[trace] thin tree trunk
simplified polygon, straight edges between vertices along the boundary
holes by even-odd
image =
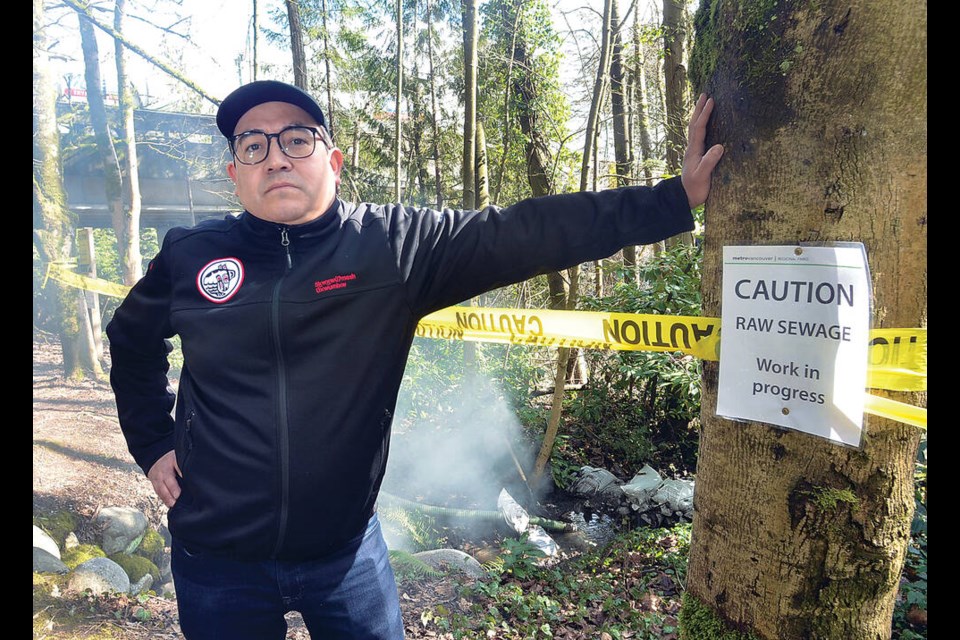
[[[305,91],[309,91],[306,67],[306,58],[303,39],[303,30],[300,17],[299,0],[286,0],[291,46],[292,64],[294,80],[294,85]]]
[[[140,221],[142,200],[139,182],[139,165],[134,122],[134,107],[131,86],[127,81],[124,47],[115,40],[114,44],[118,86],[120,120],[122,124],[122,135],[119,141],[119,156],[122,161],[121,177],[125,176],[124,187],[126,209],[121,209],[119,216],[112,221],[118,244],[123,246],[121,252],[124,284],[131,286],[142,277],[142,257],[140,249]],[[123,26],[125,19],[125,0],[116,0],[114,19],[114,27],[117,33],[123,33]],[[95,340],[99,343],[99,335],[95,335]]]
[[[478,0],[461,0],[464,56],[464,125],[462,166],[463,200],[462,205],[464,209],[475,209],[477,200],[476,187],[476,153],[477,137],[476,130],[477,124],[476,109],[478,22]],[[464,368],[468,375],[475,374],[477,365],[476,358],[477,344],[465,341],[464,346]],[[470,306],[476,306],[476,299],[470,299]]]
[[[583,157],[581,168],[580,185],[580,191],[588,190],[590,182],[590,167],[594,159],[594,146],[597,135],[599,116],[608,76],[611,47],[611,28],[612,0],[604,0],[602,35],[601,46],[592,99],[586,127]]]
[[[258,77],[258,42],[259,38],[258,31],[258,0],[252,0],[252,34],[251,34],[253,58],[252,65],[252,80],[256,81]]]
[[[640,25],[635,22],[634,33],[634,49],[636,57],[634,67],[636,77],[633,83],[635,94],[633,102],[636,114],[635,123],[639,136],[642,159],[641,163],[641,170],[645,184],[652,185],[652,177],[651,164],[654,160],[654,153],[650,133],[648,117],[646,67],[646,49],[643,45],[640,36]]]
[[[702,293],[704,316],[720,315],[723,246],[859,240],[866,249],[872,281],[872,327],[927,327],[927,108],[926,3],[918,0],[881,0],[852,4],[835,0],[810,4],[780,3],[747,15],[722,0],[703,0],[697,15],[698,42],[706,42],[691,60],[695,85],[717,99],[706,143],[727,143],[706,207]],[[734,422],[715,415],[719,365],[705,361],[694,519],[681,626],[695,635],[696,621],[684,613],[706,606],[731,628],[776,640],[825,639],[875,640],[891,638],[891,622],[914,513],[914,468],[921,431],[916,427],[866,414],[860,447],[842,446],[832,440],[756,422]],[[870,390],[874,394],[925,407],[927,394]]]
[[[463,186],[463,208],[474,209],[476,197],[475,186],[476,182],[474,172],[476,165],[476,93],[477,75],[478,7],[477,0],[462,0],[463,43],[464,47],[464,119],[462,176]]]
[[[432,0],[426,0],[427,45],[429,66],[429,86],[431,103],[432,143],[432,149],[434,169],[435,193],[435,205],[438,210],[444,206],[439,144],[440,140],[439,123],[439,115],[436,92],[436,76],[434,66],[433,33]]]
[[[624,75],[623,53],[618,0],[611,0],[611,34],[612,48],[610,68],[611,92],[611,105],[615,158],[615,172],[616,188],[629,184],[633,161],[631,152],[632,146],[628,137],[628,111],[626,107],[627,94],[624,88]],[[624,281],[628,283],[636,281],[636,249],[633,245],[622,248]]]
[[[477,199],[475,205],[478,210],[487,207],[490,203],[490,196],[488,186],[488,172],[485,133],[482,123],[478,121],[476,129],[476,171],[475,169]]]
[[[510,49],[511,55],[508,61],[504,89],[503,116],[503,147],[496,176],[497,184],[494,194],[494,201],[499,201],[501,191],[505,178],[505,168],[512,138],[510,131],[511,112],[510,103],[511,89],[513,82],[513,75],[515,59],[512,53],[515,49],[518,30],[524,10],[522,3],[516,3],[512,24]],[[506,20],[509,19],[508,9],[505,5],[502,12]]]
[[[525,149],[528,181],[533,195],[538,196],[554,193],[548,169],[551,163],[549,149],[541,129],[537,104],[538,91],[534,73],[518,73],[513,76],[515,92],[518,98],[519,122],[527,141]],[[535,484],[541,481],[558,433],[567,367],[570,350],[566,348],[558,348],[555,372],[555,387],[551,411],[543,440],[534,465],[533,480]],[[563,281],[563,275],[559,272],[551,272],[546,275],[550,295],[549,307],[555,309],[572,309],[575,304],[579,271],[577,266],[566,271],[570,279],[569,292]],[[512,57],[518,69],[528,69],[530,65],[527,55],[526,44],[522,37],[516,37]],[[518,29],[515,33],[523,33]]]
[[[664,79],[667,171],[673,174],[680,174],[683,152],[686,146],[687,96],[687,76],[684,55],[686,25],[684,0],[663,0]],[[665,247],[670,248],[678,243],[693,244],[692,233],[685,232],[665,240]]]
[[[396,26],[397,30],[396,43],[396,71],[397,77],[395,91],[395,129],[394,152],[394,198],[397,203],[401,202],[402,198],[401,178],[402,170],[402,104],[404,51],[403,42],[404,37],[403,18],[403,0],[396,0]]]
[[[330,50],[327,14],[327,0],[321,0],[322,49],[325,72],[325,82],[327,97],[327,111],[325,115],[327,122],[327,128],[332,139],[334,134],[335,122],[334,102],[333,98],[331,60],[332,55]]]

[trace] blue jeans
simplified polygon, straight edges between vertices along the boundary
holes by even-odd
[[[378,518],[374,513],[365,531],[341,551],[318,560],[304,561],[245,561],[195,553],[186,549],[177,540],[173,540],[171,562],[182,633],[188,640],[284,640],[288,628],[284,616],[289,611],[299,611],[312,638],[318,640],[403,640],[404,634],[396,583]]]

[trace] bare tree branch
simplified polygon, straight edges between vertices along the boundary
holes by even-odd
[[[113,38],[127,48],[183,84],[214,105],[219,106],[220,100],[212,96],[198,85],[184,76],[174,69],[167,63],[151,55],[119,34],[110,27],[100,22],[77,0],[63,0],[64,4],[73,9],[96,27]]]

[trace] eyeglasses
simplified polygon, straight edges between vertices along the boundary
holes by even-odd
[[[268,133],[260,131],[246,131],[229,139],[232,153],[240,164],[253,165],[263,162],[268,156],[272,137],[276,138],[280,149],[288,158],[299,159],[309,157],[315,152],[317,136],[323,140],[325,145],[329,146],[328,138],[324,129],[312,127],[295,125],[286,127],[277,133]]]

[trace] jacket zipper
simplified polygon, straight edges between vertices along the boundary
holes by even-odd
[[[280,329],[280,289],[283,281],[292,268],[292,257],[289,247],[290,243],[287,227],[280,227],[281,236],[280,243],[284,249],[286,260],[286,271],[278,280],[274,287],[272,301],[272,317],[273,337],[276,351],[278,375],[278,448],[280,483],[280,510],[277,539],[273,554],[275,558],[282,549],[285,537],[289,505],[289,477],[288,418],[286,408],[286,372],[282,349]]]

